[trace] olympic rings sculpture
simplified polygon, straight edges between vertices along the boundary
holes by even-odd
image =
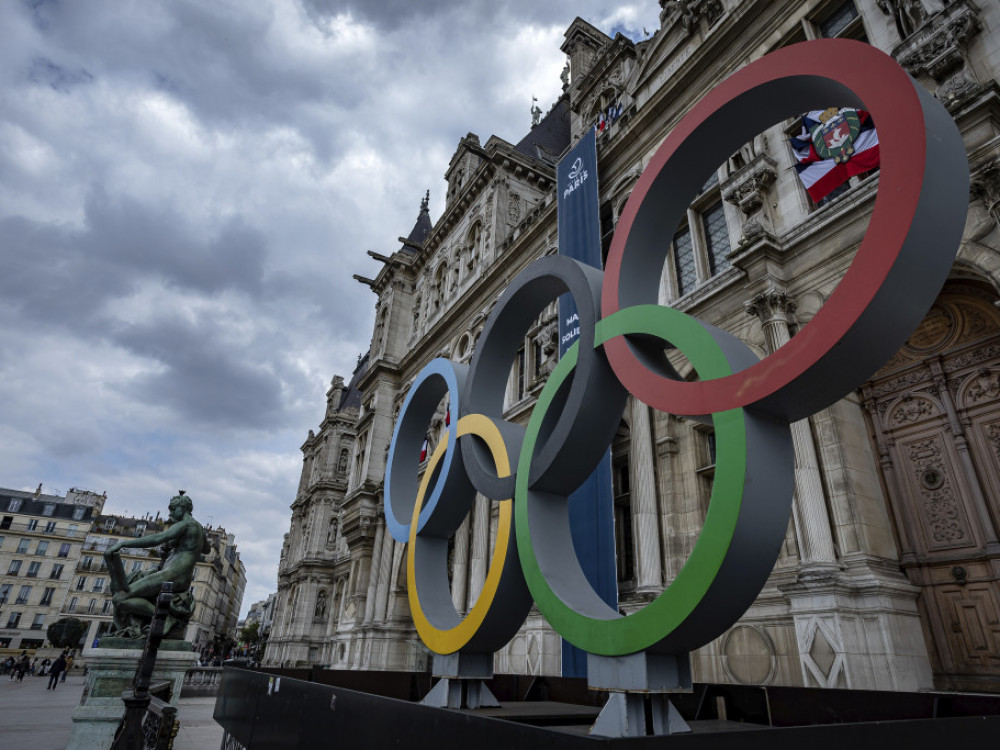
[[[502,647],[518,630],[533,602],[561,636],[589,653],[613,656],[648,650],[679,654],[700,647],[725,632],[757,597],[775,563],[787,525],[795,480],[789,424],[836,402],[866,380],[901,346],[927,313],[949,272],[964,227],[969,177],[963,141],[948,112],[885,54],[868,45],[844,40],[820,40],[783,48],[743,68],[706,95],[674,128],[638,181],[621,216],[604,273],[561,256],[532,262],[505,290],[488,318],[470,366],[435,359],[418,374],[401,408],[390,447],[384,490],[385,525],[395,540],[408,543],[407,576],[412,614],[420,637],[435,653],[488,652]],[[773,122],[833,103],[868,108],[878,128],[881,154],[880,184],[867,232],[849,270],[819,313],[787,344],[760,360],[733,335],[655,302],[669,242],[706,173]],[[716,475],[704,527],[683,569],[658,598],[627,617],[605,604],[585,580],[570,533],[566,498],[595,468],[614,436],[629,394],[660,411],[713,420],[717,442]],[[503,420],[503,400],[508,374],[525,332],[546,305],[563,293],[571,293],[579,309],[581,337],[557,365],[540,394],[526,428]],[[467,616],[460,616],[452,604],[447,575],[448,540],[473,506],[477,492],[499,503],[497,538],[483,589]],[[436,407],[447,394],[453,418],[419,480],[419,450]],[[699,381],[681,381],[668,363],[665,348],[676,348],[695,368]]]

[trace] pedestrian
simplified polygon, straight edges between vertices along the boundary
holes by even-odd
[[[66,668],[67,664],[65,657],[61,654],[52,664],[49,671],[50,675],[50,679],[46,690],[54,690],[59,682],[60,673],[63,673]]]
[[[72,653],[66,660],[66,665],[60,681],[65,682],[67,673],[73,668],[73,664],[74,660]]]
[[[25,653],[18,662],[16,668],[17,681],[22,683],[25,673],[30,669],[30,661]]]

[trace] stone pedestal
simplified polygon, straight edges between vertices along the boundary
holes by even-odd
[[[102,750],[110,747],[115,733],[124,714],[125,705],[122,699],[123,692],[131,688],[142,653],[141,642],[122,639],[103,638],[99,648],[86,648],[83,653],[89,668],[81,702],[72,713],[73,729],[67,750]],[[188,641],[165,641],[160,644],[152,679],[152,685],[166,681],[172,682],[170,705],[177,706],[185,674],[190,668],[197,665],[197,657]]]

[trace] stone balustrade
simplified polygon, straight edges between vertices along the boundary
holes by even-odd
[[[197,666],[188,670],[182,684],[181,697],[206,696],[212,696],[218,693],[223,667]]]

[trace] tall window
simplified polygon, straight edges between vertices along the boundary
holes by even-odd
[[[623,422],[612,445],[612,480],[614,499],[615,543],[617,578],[620,589],[624,590],[634,583],[635,572],[634,547],[631,506],[629,454],[629,429]]]
[[[6,626],[8,629],[17,628],[21,617],[21,612],[11,612],[8,619]]]
[[[59,550],[58,557],[64,558],[69,556],[71,546],[70,543],[62,543]]]
[[[38,527],[38,523],[39,523],[38,519],[30,519],[27,523],[27,527],[26,527],[28,531],[36,531]]]
[[[42,516],[53,516],[55,511],[55,504],[51,503],[47,503],[43,505]]]
[[[12,588],[12,584],[2,584],[0,587],[0,605],[6,604],[10,595]]]
[[[26,554],[31,540],[24,538],[20,538],[17,550],[17,554]]]
[[[867,42],[868,40],[861,17],[853,0],[847,0],[814,22],[818,35],[827,38],[849,38]]]
[[[35,553],[36,556],[43,556],[46,554],[49,542],[45,540],[40,540],[37,545]]]
[[[31,626],[31,630],[41,630],[44,624],[45,614],[43,613],[35,614]]]
[[[87,580],[86,576],[82,576],[78,578],[76,585],[76,590],[81,591],[85,589]]]
[[[671,243],[669,268],[671,273],[666,275],[668,298],[676,299],[687,294],[716,275],[726,270],[731,264],[727,256],[731,250],[731,246],[724,204],[721,198],[717,171],[701,187],[700,192],[686,212],[686,219],[674,236]]]
[[[681,296],[692,290],[697,282],[697,273],[695,264],[694,249],[690,229],[686,228],[674,235],[674,260],[677,282],[677,296]]]
[[[21,586],[16,600],[14,604],[27,604],[29,599],[32,588],[29,584],[24,586]]]
[[[42,598],[39,603],[40,606],[50,606],[56,589],[52,587],[46,587],[43,592]]]
[[[32,561],[29,566],[26,576],[32,578],[37,577],[42,562],[36,561]]]
[[[86,510],[85,506],[78,506],[73,509],[72,516],[74,520],[82,520],[85,514]]]
[[[727,256],[731,248],[724,210],[722,202],[718,201],[707,209],[702,214],[703,227],[710,272],[713,276],[731,265]]]
[[[11,512],[15,512],[19,511],[23,504],[23,500],[16,498],[11,498],[8,504],[8,510]]]
[[[8,571],[8,575],[18,575],[21,567],[22,561],[16,559],[11,561],[9,567]]]
[[[62,573],[64,569],[64,564],[54,564],[52,570],[50,574],[50,579],[55,580],[61,579]]]
[[[46,523],[44,530],[44,533],[49,534],[54,534],[56,530],[57,524],[54,520]]]

